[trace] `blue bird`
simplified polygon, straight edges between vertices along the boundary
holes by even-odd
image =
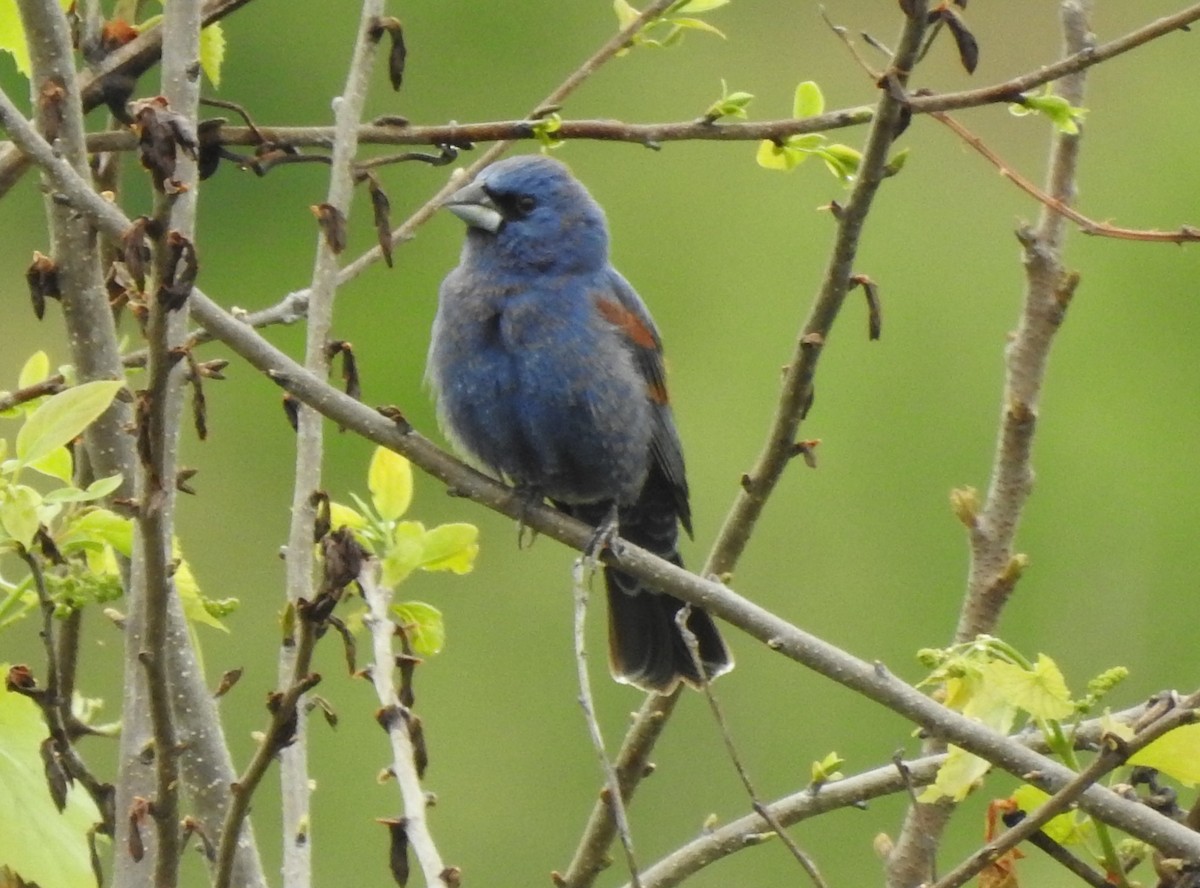
[[[459,263],[442,282],[427,368],[443,430],[457,448],[487,470],[516,484],[536,500],[547,497],[561,510],[603,530],[615,515],[623,538],[679,565],[678,526],[692,533],[684,461],[667,394],[660,336],[645,305],[625,278],[610,264],[607,222],[602,209],[562,162],[543,156],[522,156],[493,164],[444,203],[469,226]],[[650,692],[669,693],[682,681],[696,686],[702,680],[674,618],[684,603],[612,567],[604,569],[608,595],[610,667],[616,679]],[[693,607],[687,624],[696,638],[705,677],[711,679],[733,668],[733,660],[709,614]]]

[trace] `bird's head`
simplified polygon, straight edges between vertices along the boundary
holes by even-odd
[[[444,206],[469,225],[468,247],[513,270],[535,270],[541,273],[589,271],[603,268],[608,260],[608,236],[604,212],[563,163],[539,154],[506,159],[483,170],[476,179],[446,199]]]

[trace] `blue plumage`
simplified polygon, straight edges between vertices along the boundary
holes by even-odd
[[[667,397],[659,334],[642,300],[609,262],[607,224],[603,211],[562,163],[544,156],[526,156],[498,162],[448,200],[446,206],[469,225],[459,264],[441,285],[428,365],[442,425],[456,446],[486,468],[596,526],[617,505],[621,536],[676,562],[678,522],[691,532],[683,457]],[[619,570],[606,569],[610,608],[610,662],[617,679],[663,693],[683,680],[696,684],[700,677],[673,620],[682,602],[653,592]],[[731,658],[708,614],[694,609],[688,625],[698,638],[705,675],[713,678],[732,667]]]

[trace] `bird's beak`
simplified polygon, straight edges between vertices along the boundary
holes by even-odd
[[[461,188],[444,201],[443,206],[464,221],[468,226],[486,231],[494,234],[498,231],[505,219],[480,182],[476,181]]]

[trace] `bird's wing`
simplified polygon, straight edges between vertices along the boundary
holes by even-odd
[[[614,269],[609,269],[609,288],[597,296],[596,304],[601,314],[621,332],[647,385],[647,395],[653,406],[654,429],[651,447],[654,460],[652,470],[657,468],[671,490],[676,512],[684,528],[691,536],[690,506],[683,453],[670,406],[665,375],[661,339],[647,308],[632,286]]]

